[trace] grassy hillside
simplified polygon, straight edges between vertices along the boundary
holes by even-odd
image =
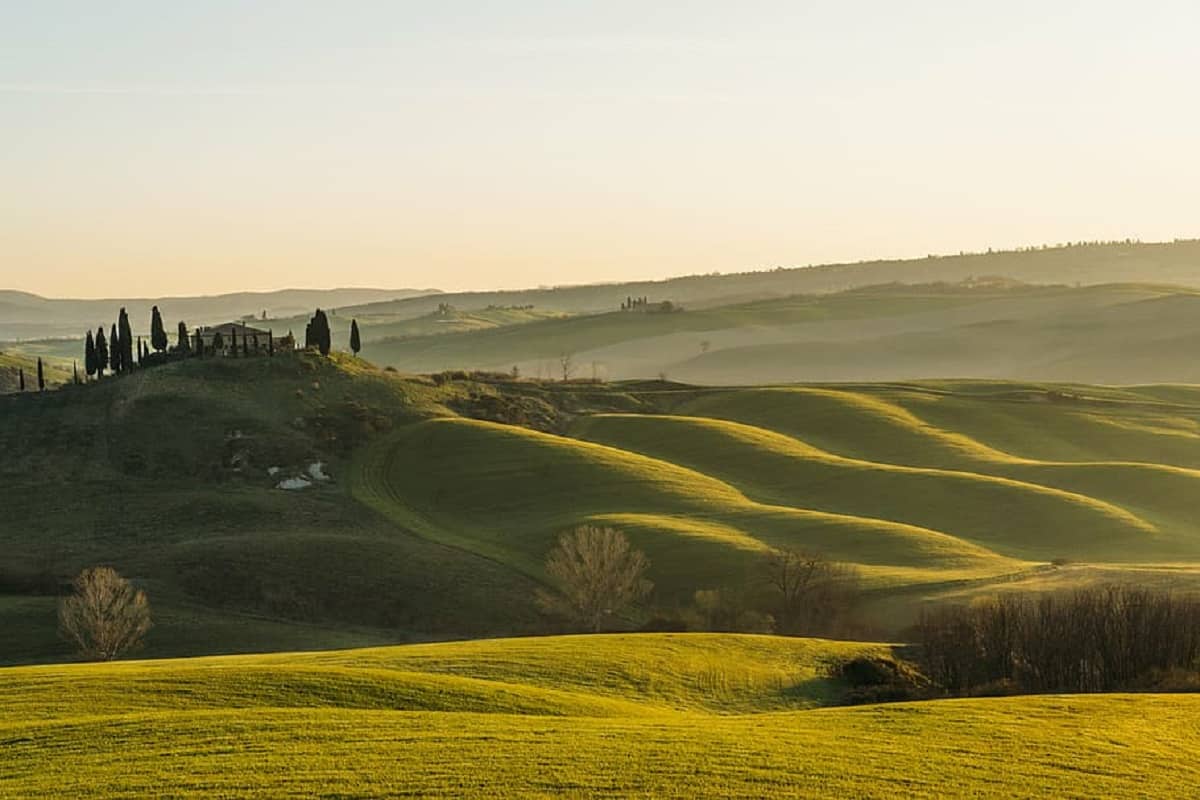
[[[301,796],[320,790],[340,797],[588,794],[676,796],[1010,796],[1027,794],[1168,797],[1200,778],[1200,741],[1191,722],[1200,707],[1195,697],[1143,695],[1002,698],[833,708],[845,686],[827,677],[834,662],[880,646],[726,635],[640,635],[509,640],[336,652],[6,670],[0,689],[0,734],[6,742],[0,794],[15,796],[133,797],[147,794]]]
[[[620,378],[666,376],[709,385],[802,381],[897,380],[939,376],[1116,383],[1200,381],[1200,361],[1193,357],[1200,344],[1200,296],[1193,289],[1147,284],[1113,284],[1078,288],[971,283],[954,285],[882,285],[826,295],[804,295],[671,313],[610,312],[436,337],[386,339],[370,344],[370,357],[405,370],[475,369],[509,370],[515,363],[527,376],[559,377],[561,355],[571,355],[576,376]]]
[[[20,371],[24,371],[26,391],[37,391],[37,357],[10,351],[0,351],[0,394],[18,392],[20,383],[19,376]],[[69,363],[65,366],[46,360],[43,365],[44,376],[48,386],[59,386],[70,381],[72,377]]]
[[[617,527],[650,557],[655,593],[622,623],[631,628],[658,614],[676,615],[700,589],[762,594],[765,554],[784,545],[819,551],[858,568],[869,591],[866,623],[890,634],[904,628],[924,601],[1026,586],[1060,586],[1125,576],[1169,586],[1200,587],[1200,539],[1194,527],[1194,498],[1200,483],[1200,389],[1180,385],[1119,388],[973,381],[712,388],[658,382],[600,384],[405,376],[350,357],[301,354],[268,359],[189,360],[46,395],[0,398],[0,477],[7,491],[0,541],[0,661],[17,662],[67,657],[54,632],[55,593],[81,567],[108,562],[148,589],[158,622],[145,653],[160,656],[363,645],[436,637],[523,633],[548,629],[533,602],[547,552],[561,531],[586,522]],[[281,480],[307,474],[317,461],[331,478],[297,492],[276,488]]]
[[[543,320],[563,318],[566,314],[554,310],[525,307],[492,306],[483,308],[435,310],[415,317],[367,308],[361,313],[333,310],[330,319],[333,348],[345,351],[349,351],[349,334],[352,317],[359,323],[361,341],[367,354],[373,354],[375,343],[385,339],[411,339],[457,333],[491,330]],[[285,318],[274,318],[255,324],[282,333],[290,330],[300,338],[311,315],[311,310],[306,314]]]

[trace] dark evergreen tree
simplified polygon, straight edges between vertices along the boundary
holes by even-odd
[[[24,375],[23,368],[18,368],[18,385],[19,391],[23,393],[25,390],[25,380]]]
[[[93,334],[90,330],[87,333],[85,341],[85,373],[89,379],[96,375],[96,357],[95,342]]]
[[[168,338],[163,323],[162,317],[157,306],[152,307],[151,334],[151,345],[155,351],[160,353],[166,350],[168,346]]]
[[[242,354],[244,357],[249,355],[249,340],[245,325],[243,325],[242,338]]]
[[[109,341],[109,363],[111,372],[115,374],[122,372],[122,358],[124,350],[117,324],[112,324]]]
[[[239,348],[237,331],[236,327],[231,327],[231,340],[232,338],[231,346],[232,354],[235,358],[238,354]]]
[[[120,309],[118,322],[121,346],[121,365],[124,371],[130,371],[133,367],[133,353],[134,339],[126,310],[122,308]]]
[[[275,353],[274,341],[273,336],[273,330],[268,330],[268,356],[273,357]]]
[[[359,330],[356,319],[352,319],[350,335],[350,347],[353,353],[357,356],[361,349],[361,342]]]
[[[98,378],[103,377],[104,372],[108,365],[110,356],[106,339],[103,327],[98,329],[95,339],[96,365],[96,374]]]
[[[317,347],[323,356],[327,356],[331,349],[331,333],[327,316],[324,311],[317,309],[310,323],[310,329],[306,333],[306,346]]]
[[[79,385],[80,382],[79,377],[77,361],[73,359],[73,385]]]
[[[221,354],[224,348],[224,342],[222,334],[218,331],[214,333],[212,345],[212,350],[214,354]]]
[[[190,347],[190,337],[185,322],[179,321],[177,331],[177,350],[182,355],[188,354]]]
[[[196,328],[194,352],[196,356],[202,358],[204,354],[204,344],[200,328]]]
[[[38,357],[37,362],[37,374],[38,392],[44,392],[46,387],[44,375],[43,362],[41,357]]]

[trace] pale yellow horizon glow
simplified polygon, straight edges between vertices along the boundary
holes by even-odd
[[[491,289],[654,278],[1097,239],[1167,240],[1200,234],[1195,198],[1200,179],[1200,111],[1190,99],[1200,60],[1189,36],[1200,27],[1200,11],[1188,3],[1015,3],[997,7],[946,2],[818,4],[751,2],[557,4],[527,0],[485,10],[469,3],[326,3],[126,4],[99,20],[85,3],[32,4],[8,14],[0,42],[0,288],[71,297],[156,296],[341,286],[396,288]]]

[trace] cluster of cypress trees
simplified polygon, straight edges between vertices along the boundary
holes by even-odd
[[[134,338],[126,309],[122,307],[119,312],[118,321],[112,325],[107,336],[102,325],[94,333],[88,330],[85,340],[85,373],[90,378],[103,377],[106,371],[115,374],[123,374],[142,364],[151,354],[151,349],[160,354],[167,350],[169,346],[159,307],[153,306],[151,313],[151,334],[149,347],[144,343],[141,336]],[[188,339],[185,323],[179,322],[181,347],[186,350]]]
[[[316,348],[322,355],[327,356],[331,350],[331,332],[328,317],[323,310],[317,309],[314,315],[306,325],[305,334],[305,349]],[[361,338],[356,319],[351,319],[349,343],[351,351],[356,355],[361,351]]]

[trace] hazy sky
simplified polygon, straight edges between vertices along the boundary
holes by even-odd
[[[290,286],[505,287],[663,276],[1095,238],[1167,239],[1200,234],[1200,3],[1180,2],[951,2],[558,0],[242,2],[0,0],[0,286],[60,296],[160,295]]]

